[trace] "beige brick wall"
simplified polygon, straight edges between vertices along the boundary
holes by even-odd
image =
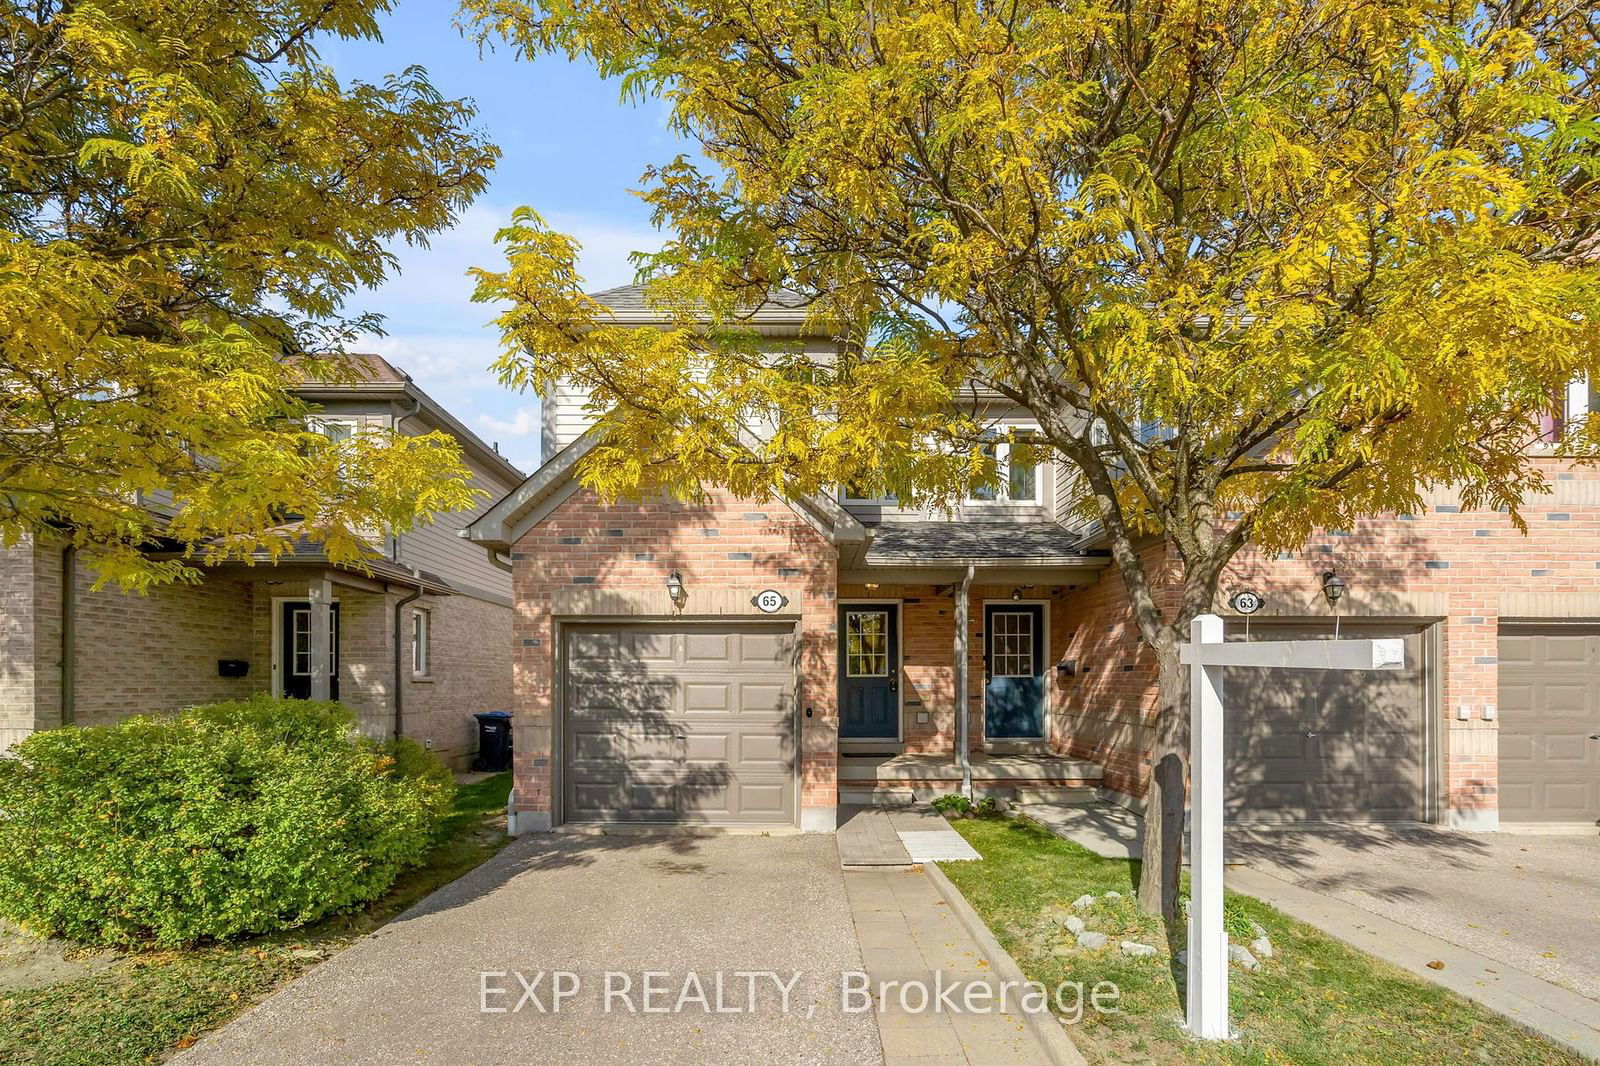
[[[404,725],[405,735],[431,743],[432,749],[457,769],[465,769],[476,750],[476,722],[471,716],[479,711],[513,710],[512,675],[512,608],[464,596],[426,596],[402,611]],[[430,611],[432,648],[429,680],[416,679],[411,670],[411,615],[419,607]]]
[[[159,586],[142,595],[122,592],[113,587],[93,589],[94,574],[80,564],[77,574],[75,701],[75,723],[85,726],[107,724],[136,713],[173,710],[200,703],[244,697],[267,688],[266,663],[257,650],[253,611],[254,585],[209,574],[201,583]],[[219,677],[217,661],[224,658],[250,660],[250,675],[241,679]],[[59,617],[59,591],[50,601],[50,616]]]
[[[0,751],[8,748],[31,733],[35,727],[36,626],[35,597],[35,547],[30,539],[0,550]]]

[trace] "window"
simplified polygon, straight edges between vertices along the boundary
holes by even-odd
[[[1041,489],[1038,457],[1029,445],[1037,439],[1037,430],[1021,428],[1015,430],[1008,439],[996,439],[983,446],[984,453],[994,459],[997,471],[997,484],[977,487],[971,493],[968,500],[979,503],[1002,503],[1037,504],[1041,502]]]
[[[888,646],[889,620],[888,612],[877,610],[853,610],[846,613],[846,671],[848,677],[887,677],[890,673]]]
[[[413,675],[426,676],[430,675],[431,641],[431,612],[425,609],[413,609],[412,643]]]
[[[1033,615],[1025,612],[996,612],[991,616],[991,670],[994,677],[1035,677]]]
[[[854,482],[846,485],[841,492],[841,499],[847,503],[892,505],[898,503],[896,493],[885,491],[880,491],[865,483]]]
[[[333,420],[319,419],[314,424],[315,430],[335,444],[342,443],[351,439],[355,435],[357,428],[357,423],[351,420]]]

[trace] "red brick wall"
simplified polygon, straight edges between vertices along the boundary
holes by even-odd
[[[1104,570],[1096,584],[1069,591],[1059,612],[1063,629],[1060,657],[1075,664],[1072,677],[1057,675],[1053,706],[1056,746],[1063,754],[1096,762],[1104,768],[1103,787],[1131,796],[1142,796],[1147,783],[1149,732],[1156,706],[1157,667],[1153,650],[1144,642],[1134,622],[1121,573],[1113,564]],[[1172,577],[1164,544],[1148,547],[1142,556],[1151,581],[1159,588],[1169,587]]]
[[[515,807],[520,812],[551,813],[555,640],[554,612],[580,597],[616,595],[607,611],[642,617],[671,618],[664,582],[673,569],[680,571],[690,595],[684,616],[764,617],[746,602],[755,591],[769,587],[782,591],[791,601],[785,613],[799,613],[801,641],[801,706],[812,708],[812,717],[801,717],[801,807],[831,808],[837,803],[837,742],[835,624],[837,552],[827,540],[779,501],[756,505],[719,492],[698,504],[661,501],[607,504],[582,489],[531,530],[514,547]]]
[[[1493,812],[1497,806],[1497,722],[1482,719],[1484,705],[1498,705],[1497,641],[1501,618],[1600,618],[1600,473],[1554,459],[1539,462],[1551,480],[1551,491],[1523,507],[1528,533],[1517,532],[1506,513],[1464,510],[1455,494],[1436,492],[1414,516],[1384,515],[1362,520],[1349,530],[1316,532],[1300,550],[1271,557],[1253,548],[1244,550],[1224,574],[1219,598],[1225,601],[1237,587],[1252,587],[1267,596],[1266,616],[1327,618],[1330,612],[1319,591],[1323,571],[1336,569],[1349,585],[1343,615],[1416,619],[1438,623],[1443,655],[1435,670],[1440,699],[1444,815],[1457,824],[1493,825],[1473,812]],[[1119,574],[1113,568],[1093,587],[1070,594],[1066,608],[1075,631],[1067,643],[1067,657],[1078,660],[1078,676],[1057,685],[1058,732],[1066,752],[1105,765],[1107,787],[1136,796],[1143,793],[1148,770],[1146,728],[1155,700],[1155,659],[1133,628]],[[1468,704],[1472,718],[1458,722],[1455,708]],[[1159,559],[1165,549],[1155,545],[1146,556]]]

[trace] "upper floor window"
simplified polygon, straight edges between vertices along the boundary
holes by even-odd
[[[1038,504],[1042,502],[1042,486],[1038,457],[1030,445],[1039,438],[1037,428],[1019,428],[1007,439],[996,439],[983,446],[985,453],[993,457],[997,471],[996,483],[975,488],[969,496],[969,502],[986,503]]]
[[[865,483],[854,482],[845,484],[840,494],[842,501],[849,504],[898,505],[897,495],[886,490],[881,490]]]

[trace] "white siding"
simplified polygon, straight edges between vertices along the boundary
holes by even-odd
[[[594,421],[586,407],[590,394],[586,388],[564,381],[556,385],[549,396],[543,398],[541,406],[542,437],[541,462],[546,462],[557,452],[578,438]]]

